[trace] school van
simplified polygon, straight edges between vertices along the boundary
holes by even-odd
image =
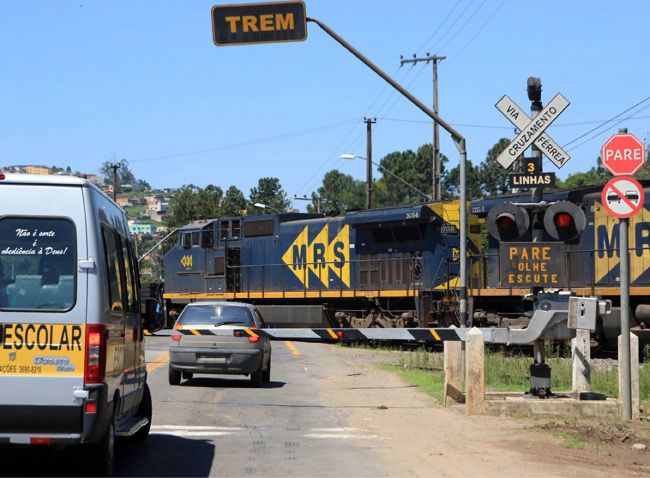
[[[84,179],[65,176],[45,176],[0,173],[0,447],[77,445],[90,474],[111,474],[114,461],[115,439],[144,440],[149,432],[152,410],[144,358],[143,319],[140,314],[138,269],[124,212],[98,188]]]

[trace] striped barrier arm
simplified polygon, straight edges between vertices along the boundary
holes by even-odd
[[[352,328],[305,328],[231,329],[216,328],[212,329],[183,329],[175,331],[184,335],[197,335],[232,336],[236,333],[244,333],[248,336],[266,337],[271,340],[309,342],[324,342],[328,343],[357,341],[361,342],[376,341],[419,342],[423,343],[451,341],[464,341],[468,329],[456,328]],[[486,343],[508,343],[508,329],[502,328],[481,328]]]

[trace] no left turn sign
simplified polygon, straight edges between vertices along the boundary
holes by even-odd
[[[629,177],[617,177],[609,181],[602,190],[601,197],[602,204],[611,215],[622,219],[631,217],[640,212],[644,204],[644,191],[642,185],[634,179]]]

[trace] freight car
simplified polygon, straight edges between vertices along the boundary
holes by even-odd
[[[446,324],[458,323],[455,305],[459,264],[459,204],[451,202],[349,212],[333,216],[295,213],[222,218],[191,223],[180,229],[176,245],[165,257],[165,299],[170,322],[174,319],[187,302],[202,299],[230,299],[255,303],[263,312],[267,322],[280,326],[303,326],[334,325],[358,327],[387,327],[424,326],[433,321]],[[478,253],[482,239],[478,216],[472,216],[469,228],[472,253]]]

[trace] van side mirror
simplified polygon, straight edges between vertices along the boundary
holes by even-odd
[[[159,331],[163,327],[164,321],[164,313],[162,304],[157,300],[153,298],[146,298],[144,305],[144,312],[141,308],[141,316],[143,323],[143,327],[151,332]]]

